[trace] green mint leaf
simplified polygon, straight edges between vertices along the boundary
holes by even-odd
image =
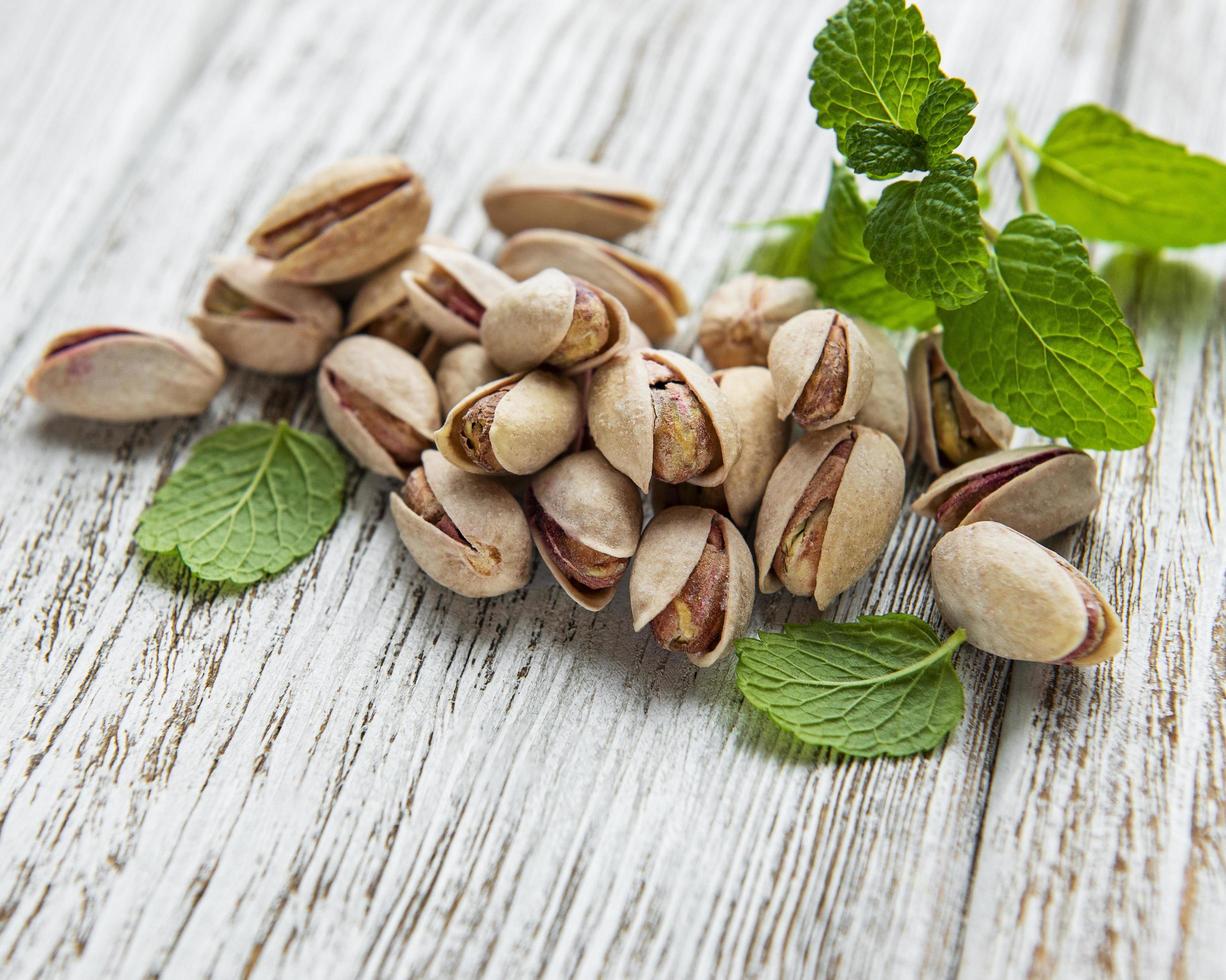
[[[334,524],[341,510],[346,471],[345,461],[330,439],[296,430],[284,422],[275,425],[260,422],[232,425],[197,442],[187,463],[173,473],[141,516],[135,539],[142,549],[157,554],[175,553],[200,579],[248,584],[279,571],[309,553]]]
[[[886,187],[876,208],[870,213],[864,233],[864,243],[872,260],[883,268],[887,282],[916,299],[932,299],[938,306],[952,309],[970,304],[984,295],[988,255],[980,216],[974,161],[953,155],[932,170],[922,181],[901,181]]]
[[[810,278],[809,254],[814,233],[822,212],[813,212],[812,214],[781,217],[765,223],[767,234],[751,255],[746,267],[748,271],[780,278],[798,277]]]
[[[942,78],[934,82],[919,110],[916,129],[926,142],[928,166],[934,166],[950,156],[958,147],[973,125],[975,120],[971,113],[977,105],[977,98],[962,80],[954,78]]]
[[[936,321],[936,309],[930,301],[914,299],[887,283],[883,270],[873,263],[864,244],[864,230],[871,210],[859,195],[854,174],[836,162],[833,167],[827,199],[813,232],[809,266],[820,300],[827,305],[880,326],[895,329],[930,326]]]
[[[940,54],[934,38],[926,32],[919,10],[901,0],[853,0],[831,18],[813,42],[816,53],[809,76],[812,81],[810,102],[817,111],[817,125],[836,131],[840,150],[847,156],[847,133],[855,123],[887,123],[905,130],[915,131],[919,110],[933,82],[940,78]]]
[[[828,747],[854,757],[903,756],[936,748],[960,721],[964,710],[964,691],[950,660],[966,636],[960,629],[942,643],[929,625],[915,617],[900,613],[881,616],[862,616],[854,623],[813,622],[807,625],[788,625],[779,633],[766,633],[737,640],[737,685],[749,703],[767,713],[775,723],[808,744]]]
[[[921,136],[888,123],[856,123],[848,130],[846,142],[847,163],[853,170],[878,180],[891,178],[910,171],[928,169],[928,158],[925,140]]]
[[[1152,383],[1141,371],[1142,357],[1109,285],[1092,271],[1084,244],[1076,230],[1033,213],[1016,218],[1005,227],[996,242],[985,296],[973,305],[940,313],[945,329],[942,352],[972,393],[996,405],[1018,424],[1086,449],[1128,449],[1146,444],[1153,430],[1155,398]]]

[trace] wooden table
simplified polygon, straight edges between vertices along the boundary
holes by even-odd
[[[679,276],[697,302],[741,260],[746,239],[730,225],[820,204],[834,145],[806,105],[810,40],[837,3],[802,0],[413,0],[123,0],[15,0],[0,32],[0,185],[4,190],[0,557],[0,973],[9,976],[473,976],[1226,976],[1226,546],[1226,333],[1215,279],[1179,263],[1146,263],[1123,297],[1159,393],[1158,431],[1147,449],[1103,458],[1101,509],[1064,544],[1127,619],[1127,653],[1089,672],[1003,662],[966,649],[955,660],[968,692],[968,715],[942,751],[909,760],[844,761],[799,746],[741,701],[730,660],[701,673],[631,632],[625,595],[599,617],[579,610],[539,571],[528,590],[482,603],[447,595],[415,570],[385,514],[387,482],[354,475],[347,508],[331,537],[289,572],[240,594],[189,583],[135,550],[131,534],[140,512],[195,439],[237,419],[281,419],[321,430],[309,380],[274,381],[237,371],[207,414],[193,421],[117,427],[53,418],[23,396],[20,383],[54,331],[98,321],[181,327],[215,253],[230,252],[281,191],[318,166],[361,151],[399,151],[426,175],[436,202],[432,227],[490,255],[498,244],[477,203],[483,183],[505,164],[549,155],[594,159],[638,176],[668,201],[660,222],[633,242]],[[1226,10],[1218,0],[928,0],[924,11],[952,73],[966,77],[983,100],[972,152],[989,152],[1010,103],[1037,138],[1065,106],[1100,99],[1160,133],[1225,156]],[[907,514],[877,571],[839,601],[836,618],[901,609],[937,622],[925,566],[935,529]],[[757,625],[811,619],[812,604],[760,600]],[[1211,250],[1194,260],[1216,276],[1222,256]],[[998,201],[1014,193],[1001,167]]]

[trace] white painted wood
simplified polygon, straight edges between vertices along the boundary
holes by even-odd
[[[698,673],[631,633],[624,595],[599,617],[577,609],[540,572],[526,592],[479,603],[448,595],[417,573],[384,514],[386,482],[359,478],[337,530],[303,563],[243,594],[190,584],[135,551],[130,532],[152,493],[197,437],[236,418],[282,418],[319,429],[308,383],[237,374],[201,420],[119,428],[49,418],[19,392],[40,345],[62,326],[104,319],[176,326],[199,291],[209,253],[239,249],[245,231],[294,179],[346,153],[401,151],[426,174],[437,204],[432,227],[489,253],[497,244],[476,202],[484,179],[509,162],[555,154],[599,159],[642,178],[669,202],[660,222],[634,242],[680,277],[697,302],[744,250],[730,223],[815,206],[823,192],[833,141],[812,126],[805,85],[810,39],[834,4],[740,0],[639,3],[311,0],[290,4],[36,4],[26,0],[0,37],[0,118],[7,141],[0,163],[24,237],[0,245],[7,328],[0,333],[0,469],[6,476],[0,524],[0,965],[11,976],[145,974],[830,976],[1215,975],[1223,899],[1226,625],[1222,474],[1226,380],[1220,309],[1178,314],[1156,299],[1169,272],[1150,270],[1131,308],[1162,398],[1159,435],[1149,449],[1108,459],[1101,512],[1066,545],[1128,615],[1128,652],[1112,665],[1082,674],[959,655],[969,715],[945,749],[929,758],[847,763],[797,746],[740,702],[729,663]],[[1115,99],[1144,125],[1226,155],[1217,112],[1223,15],[1212,0],[1171,3],[929,0],[924,10],[947,62],[985,97],[973,150],[986,154],[1011,102],[1035,136],[1065,107],[1085,98]],[[875,575],[839,601],[836,617],[900,609],[935,619],[924,567],[933,529],[908,517]],[[763,626],[812,617],[812,606],[779,598],[758,603]]]

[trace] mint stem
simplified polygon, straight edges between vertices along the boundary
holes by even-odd
[[[1015,111],[1011,108],[1006,111],[1007,130],[1006,139],[1007,151],[1012,163],[1020,185],[1023,209],[1027,213],[1038,213],[1039,209],[1032,179],[1023,151],[1023,144],[1030,145],[1028,141],[1018,128]]]
[[[992,244],[996,243],[1000,233],[998,229],[993,225],[981,214],[980,220],[986,239]]]

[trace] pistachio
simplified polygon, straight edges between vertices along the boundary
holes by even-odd
[[[1002,412],[966,391],[943,357],[940,333],[929,333],[916,342],[908,360],[908,380],[914,409],[912,441],[921,460],[935,474],[1008,446],[1013,434],[1013,425]]]
[[[322,412],[332,432],[362,466],[382,475],[402,479],[430,445],[439,418],[438,395],[430,375],[416,358],[385,340],[365,335],[356,335],[342,340],[325,358],[318,373],[317,388]]]
[[[566,450],[576,437],[582,424],[582,407],[579,391],[573,381],[543,369],[500,379],[476,389],[453,406],[435,437],[437,447],[451,463],[471,473],[525,475],[537,472]]]
[[[414,312],[444,344],[450,345],[479,340],[481,328],[486,311],[490,305],[515,284],[514,280],[492,265],[462,250],[443,246],[423,245],[420,249],[428,263],[425,269],[403,273],[403,280]]]
[[[525,586],[531,575],[532,543],[526,519],[514,497],[496,482],[472,475],[450,464],[438,451],[425,450],[420,465],[411,470],[402,489],[389,495],[389,508],[402,540],[419,567],[437,583],[462,595],[475,598],[499,595]]]
[[[650,623],[657,642],[667,650],[684,653],[694,665],[706,668],[721,658],[748,624],[754,601],[753,560],[747,545],[731,521],[707,508],[679,506],[657,513],[642,535],[630,579],[630,597],[634,629],[639,630]]]
[[[469,342],[457,346],[444,353],[439,360],[435,378],[443,413],[448,413],[462,399],[475,390],[502,377],[503,373],[490,359],[483,346],[479,343]]]
[[[749,365],[766,365],[770,341],[779,327],[793,317],[814,307],[817,301],[813,286],[806,280],[798,278],[783,279],[748,273],[733,278],[713,291],[701,310],[698,338],[704,352],[715,369]]]
[[[535,476],[527,493],[526,510],[534,542],[545,563],[557,581],[578,604],[592,611],[602,609],[611,599],[637,547],[642,523],[642,503],[639,493],[629,479],[611,467],[599,452],[591,450],[566,456]]]
[[[490,306],[482,322],[481,341],[493,361],[508,371],[523,371],[545,364],[571,374],[582,373],[606,361],[627,345],[630,325],[624,306],[609,293],[555,269],[547,269],[509,289]]]
[[[1120,620],[1103,595],[1081,573],[1060,556],[1004,524],[983,521],[956,528],[939,540],[932,553],[931,573],[938,605],[948,625],[965,629],[969,643],[989,653],[1011,659],[1089,667],[1110,658],[1122,649],[1123,637]]]
[[[432,203],[421,178],[405,163],[392,155],[348,159],[322,170],[283,197],[253,232],[248,243],[256,254],[276,261],[272,274],[281,279],[308,284],[336,283],[370,272],[414,246],[427,225]]]
[[[852,419],[867,399],[874,379],[873,358],[867,342],[854,321],[833,310],[823,309],[801,313],[780,326],[770,343],[768,363],[775,385],[778,415],[781,420],[791,415],[806,430],[823,429]]]
[[[692,482],[706,487],[722,484],[740,452],[739,434],[723,393],[711,378],[690,359],[671,351],[649,349],[624,352],[595,370],[588,396],[588,425],[595,444],[614,467],[627,475],[645,493],[653,476],[668,483]]]
[[[31,397],[55,411],[86,418],[115,422],[136,422],[166,417],[191,416],[205,411],[226,377],[222,357],[206,342],[191,334],[166,334],[118,326],[83,327],[60,334],[46,348],[25,389]]]
[[[873,381],[867,398],[853,420],[854,423],[877,429],[890,437],[901,450],[906,450],[911,423],[911,403],[905,370],[898,352],[882,329],[863,323],[856,323],[872,351]]]
[[[491,182],[483,197],[483,204],[492,226],[507,235],[534,228],[551,228],[568,230],[611,240],[637,230],[651,221],[659,206],[655,199],[611,171],[585,163],[557,161],[517,167],[500,175]]]
[[[912,511],[935,520],[942,532],[980,521],[996,521],[1036,540],[1044,540],[1087,517],[1097,505],[1099,497],[1095,462],[1086,453],[1055,445],[1004,450],[973,460],[939,477],[912,505]]]
[[[796,595],[812,595],[820,609],[826,609],[834,598],[861,578],[885,548],[897,520],[903,497],[905,466],[897,446],[881,432],[857,425],[841,425],[805,435],[786,452],[767,485],[758,519],[755,544],[760,589],[767,594],[777,591],[781,585]]]
[[[644,331],[653,343],[664,343],[676,333],[678,317],[689,312],[688,302],[680,284],[660,269],[632,252],[596,238],[571,232],[542,229],[522,232],[508,239],[496,260],[499,267],[516,279],[525,280],[548,268],[556,268],[607,291],[623,303],[631,320]]]

